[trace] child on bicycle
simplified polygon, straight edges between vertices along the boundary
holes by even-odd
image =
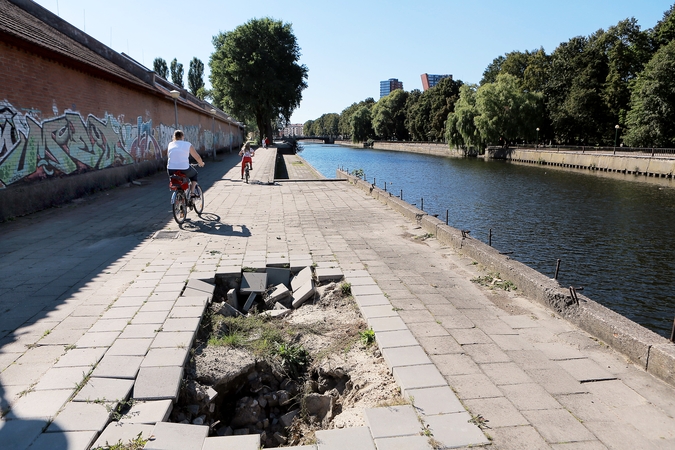
[[[251,148],[250,142],[246,142],[240,151],[238,156],[242,156],[241,179],[244,179],[244,175],[245,167],[248,162],[249,167],[252,171],[252,158],[255,154],[255,150]]]
[[[197,162],[199,167],[203,167],[205,164],[201,157],[190,142],[184,140],[184,133],[180,130],[175,130],[172,142],[169,143],[167,151],[168,160],[167,169],[169,176],[179,171],[190,179],[190,199],[194,194],[194,190],[197,184],[198,178],[198,174],[196,170],[189,162],[189,157],[192,156]]]

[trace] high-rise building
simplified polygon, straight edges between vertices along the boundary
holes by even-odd
[[[421,75],[422,83],[424,92],[425,91],[439,83],[442,79],[447,78],[452,79],[452,75],[447,74],[445,75],[434,75],[425,73]]]
[[[397,89],[403,89],[403,83],[399,81],[399,80],[395,78],[390,79],[385,81],[380,81],[380,98],[389,95],[389,93]]]

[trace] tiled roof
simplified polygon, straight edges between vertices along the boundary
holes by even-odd
[[[0,0],[0,32],[11,36],[17,40],[40,47],[47,51],[89,66],[98,72],[102,71],[130,82],[143,85],[147,88],[154,88],[129,72],[47,24],[31,14],[7,0]],[[96,42],[99,45],[103,45],[83,33],[83,37]]]

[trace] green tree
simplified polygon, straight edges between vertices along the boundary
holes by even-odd
[[[221,33],[213,38],[215,50],[210,59],[212,95],[216,104],[239,117],[249,117],[255,121],[262,136],[272,136],[272,123],[279,117],[289,121],[293,111],[298,107],[302,98],[302,92],[307,86],[307,67],[299,64],[300,50],[290,24],[268,18],[252,20],[230,32]]]
[[[431,107],[429,119],[430,124],[428,134],[428,139],[434,141],[443,140],[445,136],[445,128],[448,115],[454,111],[455,106],[460,94],[460,87],[464,84],[459,80],[456,81],[450,78],[446,78],[441,80],[438,84],[424,93],[430,95]]]
[[[381,98],[373,107],[371,113],[373,130],[377,136],[383,139],[388,139],[395,138],[398,140],[408,140],[408,133],[405,124],[405,106],[409,93],[401,89],[396,89],[386,96]]]
[[[503,64],[506,58],[503,56],[499,56],[492,61],[487,67],[483,73],[483,76],[480,82],[480,85],[486,84],[495,82],[497,77],[500,73],[502,64]]]
[[[479,114],[476,104],[476,93],[479,86],[471,84],[469,85],[464,85],[460,87],[460,95],[453,112],[449,114],[446,124],[446,141],[452,146],[460,148],[477,147],[484,148],[484,142],[478,129],[476,126],[475,119]]]
[[[675,39],[670,43],[660,48],[648,63],[643,71],[634,81],[631,85],[631,93],[630,110],[627,115],[627,133],[623,140],[630,146],[640,146],[675,147],[675,84],[672,80],[675,72]]]
[[[170,65],[171,79],[172,83],[181,88],[184,88],[183,82],[184,72],[182,63],[178,63],[176,57],[171,61]]]
[[[372,126],[371,109],[365,105],[358,108],[351,117],[350,121],[351,123],[351,128],[350,132],[353,142],[362,142],[374,136],[374,132]]]
[[[650,33],[655,50],[670,43],[675,37],[675,4],[669,8],[669,10],[664,13],[663,17],[654,27]]]
[[[167,78],[168,80],[168,67],[166,61],[162,58],[158,57],[154,59],[153,64],[153,69],[158,75],[166,80]]]
[[[306,136],[312,136],[314,135],[313,131],[313,127],[314,121],[312,120],[307,120],[303,125],[303,135]]]
[[[370,108],[375,104],[374,98],[370,97],[362,101],[351,105],[343,110],[340,114],[338,125],[338,133],[343,136],[347,137],[351,137],[351,119],[354,113],[363,106]]]
[[[204,99],[198,95],[201,89],[202,95],[204,95],[204,88],[205,84],[203,79],[204,71],[204,65],[202,61],[196,57],[192,57],[194,58],[190,61],[188,73],[188,88],[191,93],[199,98]]]

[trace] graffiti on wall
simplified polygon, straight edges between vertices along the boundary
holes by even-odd
[[[0,189],[21,181],[29,181],[73,174],[136,163],[141,161],[161,159],[166,156],[166,149],[173,136],[174,126],[161,125],[153,127],[152,120],[145,121],[139,116],[134,123],[125,122],[124,116],[116,117],[106,113],[102,119],[89,114],[86,119],[78,112],[67,110],[62,114],[45,120],[39,120],[39,111],[30,110],[22,113],[4,99],[0,104]],[[203,148],[210,148],[221,140],[219,133],[213,134],[196,126],[185,126],[184,131],[188,141],[199,144]],[[234,136],[229,132],[226,141],[231,142]]]

